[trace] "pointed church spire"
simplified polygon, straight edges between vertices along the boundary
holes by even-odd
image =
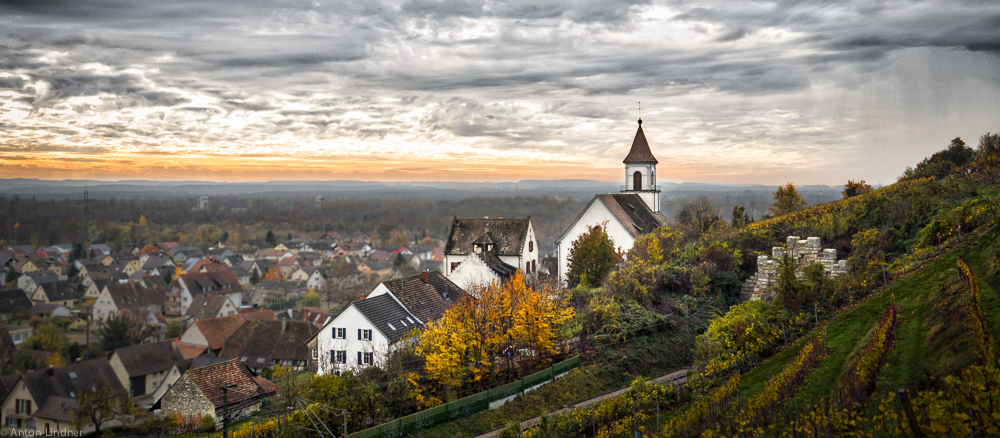
[[[623,163],[651,163],[656,164],[658,162],[651,152],[647,141],[641,126],[642,122],[641,117],[638,121],[639,126],[629,153],[623,161]]]

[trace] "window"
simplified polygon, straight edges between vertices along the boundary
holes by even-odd
[[[334,363],[346,364],[346,350],[343,350],[339,351],[335,351],[335,358]]]
[[[453,272],[455,271],[457,267],[462,263],[460,262],[451,262],[450,267],[450,271]]]
[[[373,352],[367,352],[363,353],[358,351],[358,363],[365,365],[372,365],[373,361]]]
[[[334,332],[334,338],[337,339],[346,339],[346,328],[335,328],[333,334]]]
[[[16,419],[8,416],[7,419],[7,426],[9,427],[16,428],[20,428],[21,426],[21,419]]]
[[[358,340],[362,340],[371,341],[372,339],[372,331],[368,329],[358,329]]]
[[[19,399],[15,399],[15,414],[24,414],[31,415],[31,400]]]
[[[633,175],[633,190],[641,190],[642,188],[642,176],[640,171],[636,171]]]
[[[318,348],[313,348],[312,351],[312,359],[314,360],[318,359]]]
[[[531,240],[529,240],[528,251],[531,252],[533,251],[533,241]]]

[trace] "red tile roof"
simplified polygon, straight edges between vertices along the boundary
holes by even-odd
[[[241,362],[237,359],[186,371],[201,391],[218,408],[223,406],[223,385],[237,385],[228,390],[228,403],[233,404],[252,398],[259,397],[276,392],[278,387],[260,376],[256,376]]]

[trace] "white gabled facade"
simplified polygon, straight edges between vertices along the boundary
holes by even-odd
[[[469,291],[474,294],[478,287],[486,287],[501,280],[500,276],[495,272],[479,257],[474,254],[467,257],[448,275],[448,279],[463,289]]]
[[[390,352],[397,348],[398,342],[391,342],[389,336],[373,324],[356,305],[358,301],[352,303],[332,320],[325,324],[315,336],[307,342],[313,351],[317,374],[323,375],[351,370],[358,370],[373,366],[383,366]],[[403,305],[387,290],[376,295],[370,295],[366,300],[381,295],[388,295],[405,313],[402,322],[391,324],[395,329],[407,331],[420,326],[419,320],[407,311]]]
[[[635,239],[622,225],[617,218],[599,198],[595,196],[577,219],[556,242],[557,247],[558,275],[559,281],[565,284],[569,268],[569,252],[573,244],[580,236],[588,231],[588,227],[607,223],[605,231],[614,245],[617,251],[626,251],[632,248]]]
[[[487,284],[499,278],[496,274],[491,272],[489,267],[484,264],[474,252],[465,253],[450,252],[446,249],[441,270],[449,279],[464,289],[479,285]],[[530,218],[522,220],[527,221],[526,230],[522,240],[519,245],[521,251],[515,254],[505,253],[497,254],[501,261],[519,270],[527,276],[536,275],[540,258],[537,238]],[[481,221],[510,221],[511,219],[496,218],[492,219],[486,217]],[[502,239],[506,237],[493,232],[493,236],[498,239]],[[462,268],[462,266],[470,264],[477,265],[472,267]],[[488,225],[483,232],[491,232]],[[452,225],[453,229],[457,223],[453,221]]]

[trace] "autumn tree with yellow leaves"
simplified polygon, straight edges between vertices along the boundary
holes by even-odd
[[[555,352],[563,327],[573,317],[573,311],[562,298],[558,297],[555,287],[550,285],[527,286],[522,272],[518,271],[511,279],[502,283],[494,283],[473,294],[479,299],[468,297],[459,301],[437,321],[433,322],[420,334],[417,353],[426,359],[426,373],[445,387],[460,388],[470,385],[477,388],[498,378],[514,379],[522,368],[532,365]]]

